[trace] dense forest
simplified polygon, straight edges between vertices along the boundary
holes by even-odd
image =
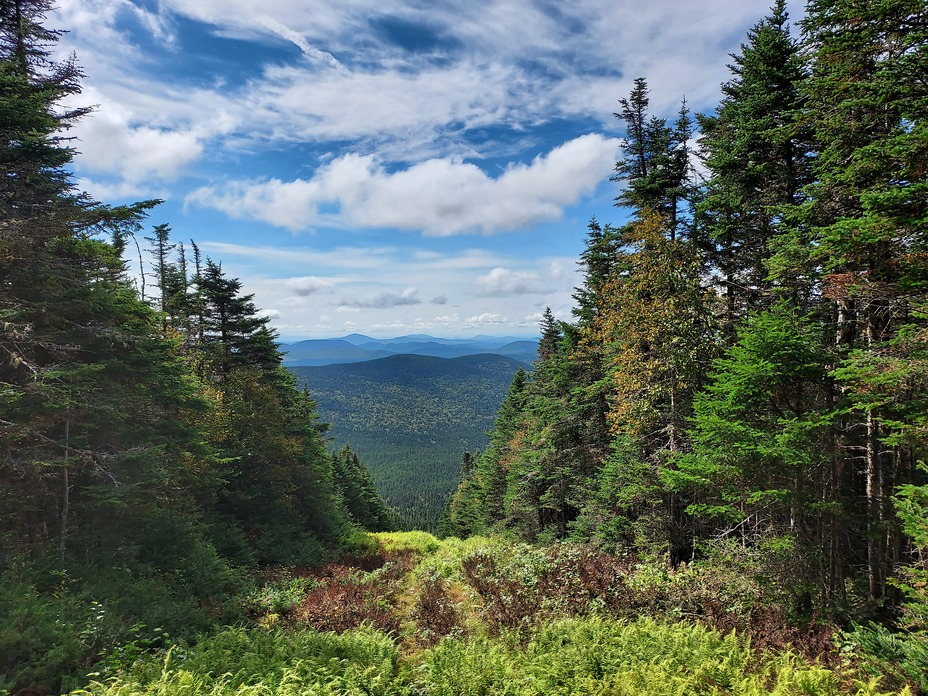
[[[548,312],[542,325],[540,359],[530,376],[517,375],[498,417],[491,441],[455,494],[444,531],[458,535],[508,533],[528,541],[590,540],[609,550],[666,559],[670,566],[739,553],[793,618],[881,616],[913,631],[910,647],[926,657],[928,502],[925,465],[928,401],[928,178],[928,9],[922,0],[864,3],[839,0],[811,0],[799,39],[792,35],[782,0],[747,34],[715,113],[693,116],[684,101],[671,121],[650,114],[648,82],[639,78],[617,112],[627,136],[614,176],[628,222],[619,226],[590,222],[573,322],[558,321]]]
[[[43,25],[52,0],[0,0],[0,579],[0,689],[15,693],[190,694],[741,693],[928,693],[928,352],[928,8],[924,0],[810,0],[800,36],[793,36],[782,0],[748,33],[714,113],[692,116],[685,102],[671,122],[651,113],[645,78],[617,103],[626,141],[614,175],[625,224],[589,223],[573,321],[546,312],[534,369],[515,373],[484,452],[463,456],[463,479],[446,508],[442,542],[425,534],[367,534],[397,524],[356,453],[345,447],[329,453],[314,400],[283,367],[274,332],[238,281],[163,224],[142,232],[157,200],[113,207],[76,189],[67,129],[90,110],[76,107],[82,74],[75,61],[51,59],[58,32]],[[148,258],[133,281],[123,258],[144,239]]]
[[[66,129],[88,111],[61,107],[79,93],[81,73],[74,61],[54,62],[49,52],[58,35],[41,24],[50,3],[43,0],[0,2],[0,297],[0,681],[0,691],[43,692],[59,689],[65,675],[82,675],[94,661],[137,631],[157,629],[154,635],[190,635],[241,615],[240,607],[227,599],[247,591],[255,567],[318,564],[361,528],[390,529],[394,517],[374,491],[368,472],[348,449],[328,454],[313,402],[281,364],[275,336],[237,280],[227,277],[218,263],[171,241],[168,225],[157,225],[145,240],[151,259],[133,286],[122,253],[141,233],[143,221],[157,200],[119,207],[103,205],[75,189],[68,168],[73,156]]]
[[[400,355],[351,364],[291,368],[317,401],[320,416],[331,424],[330,436],[336,444],[349,444],[369,467],[377,489],[391,507],[397,511],[405,528],[435,531],[448,497],[460,481],[462,453],[485,448],[495,415],[520,362],[498,355],[473,355],[451,359],[419,355]]]

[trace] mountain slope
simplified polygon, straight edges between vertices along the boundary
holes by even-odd
[[[332,424],[331,436],[338,445],[347,443],[370,468],[377,488],[411,525],[432,529],[440,514],[445,499],[458,482],[461,456],[465,452],[484,448],[498,408],[516,371],[529,365],[500,355],[473,355],[452,359],[413,355],[397,355],[365,362],[317,367],[301,366],[291,368],[316,399],[322,419]]]

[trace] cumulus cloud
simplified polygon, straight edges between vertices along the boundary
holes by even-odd
[[[515,271],[500,267],[491,270],[488,274],[478,277],[475,282],[479,294],[486,296],[497,297],[507,295],[532,294],[542,294],[548,291],[537,274],[533,272],[521,271]]]
[[[118,175],[130,182],[136,182],[151,176],[170,181],[176,178],[185,167],[200,157],[203,151],[203,141],[199,135],[189,130],[160,129],[142,125],[133,126],[125,119],[110,111],[102,111],[84,122],[76,132],[80,136],[81,166],[86,170]]]
[[[526,164],[513,164],[494,179],[474,164],[446,159],[432,159],[392,173],[373,157],[349,153],[320,168],[313,178],[285,182],[277,179],[261,182],[234,182],[228,185],[202,187],[191,194],[186,202],[220,210],[234,217],[255,219],[295,231],[322,224],[415,230],[434,237],[473,232],[488,234],[521,228],[542,221],[560,218],[564,208],[592,191],[612,168],[619,141],[596,133],[575,138]],[[335,206],[337,213],[323,213],[324,208]]]
[[[416,288],[410,287],[398,293],[394,292],[382,292],[370,298],[365,299],[347,300],[342,301],[339,308],[376,309],[383,309],[401,306],[422,304],[422,300],[417,297],[418,292]]]
[[[96,89],[90,87],[80,99],[81,105],[88,99],[99,104],[94,113],[79,122],[73,130],[79,155],[76,159],[78,170],[87,178],[118,177],[118,182],[109,186],[146,190],[175,181],[203,156],[207,142],[218,135],[232,130],[234,122],[231,116],[220,111],[208,122],[191,122],[185,119],[162,121],[153,117],[150,106],[143,106],[138,110],[120,105],[119,101]]]
[[[286,280],[284,284],[298,296],[306,296],[332,289],[334,283],[330,280],[313,276],[305,276],[307,277],[291,278]]]
[[[270,320],[277,319],[281,317],[281,312],[275,309],[262,309],[257,312],[258,317],[266,318]]]

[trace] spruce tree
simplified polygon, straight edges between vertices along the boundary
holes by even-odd
[[[282,363],[276,344],[276,336],[268,326],[268,319],[259,315],[253,300],[253,295],[242,295],[242,281],[227,277],[219,264],[207,259],[202,274],[195,278],[197,294],[202,310],[199,347],[211,370],[226,378],[235,367],[253,365],[271,373]]]
[[[808,128],[801,120],[805,99],[802,89],[808,71],[802,59],[799,43],[791,37],[784,0],[776,1],[769,16],[753,27],[730,67],[733,78],[722,86],[724,97],[713,116],[700,116],[702,157],[710,173],[705,196],[698,211],[714,242],[714,266],[725,295],[725,331],[731,340],[737,323],[752,308],[771,304],[768,258],[773,255],[772,241],[789,218],[789,210],[803,200],[803,188],[810,183],[814,148]]]
[[[616,163],[613,181],[624,183],[625,187],[616,199],[617,205],[630,207],[640,216],[650,211],[660,215],[666,220],[666,232],[673,240],[678,234],[692,235],[692,212],[696,191],[690,159],[692,154],[690,143],[694,133],[694,124],[684,99],[675,122],[671,127],[664,118],[648,115],[649,100],[647,84],[644,78],[638,78],[628,98],[619,99],[621,110],[614,115],[625,123],[626,143],[623,148],[624,158]]]
[[[398,518],[377,492],[368,469],[352,450],[348,444],[332,454],[332,466],[334,487],[342,500],[352,521],[364,529],[373,532],[395,530],[398,526]]]

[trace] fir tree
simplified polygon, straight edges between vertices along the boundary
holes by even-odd
[[[726,298],[725,327],[729,339],[734,337],[735,325],[750,309],[771,302],[767,260],[773,253],[770,244],[787,218],[790,208],[802,202],[803,188],[810,182],[813,145],[808,129],[800,120],[805,101],[802,89],[807,72],[798,43],[791,37],[784,0],[778,0],[768,17],[753,27],[730,67],[734,77],[722,87],[724,97],[714,116],[700,116],[702,157],[711,173],[699,212],[715,243],[714,262]]]

